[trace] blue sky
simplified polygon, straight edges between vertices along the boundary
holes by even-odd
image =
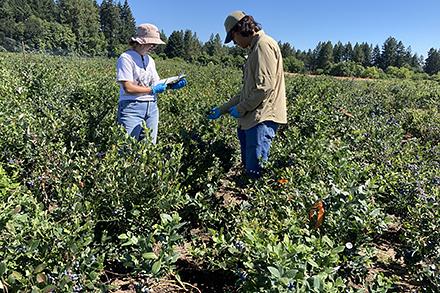
[[[244,0],[240,1],[224,0],[149,1],[143,0],[127,0],[138,24],[148,22],[154,24],[168,36],[175,30],[184,30],[189,29],[196,33],[201,42],[206,42],[212,34],[219,33],[223,40],[225,34],[223,24],[225,18],[231,11],[242,10],[251,15],[262,25],[264,30],[276,40],[292,44],[296,49],[305,50],[315,48],[319,41],[332,41],[333,44],[340,40],[344,44],[349,41],[353,44],[364,42],[381,46],[389,36],[395,37],[398,41],[402,41],[406,47],[411,46],[413,52],[426,57],[430,48],[440,49],[440,0],[365,0],[361,1],[353,0],[327,0],[301,1],[293,0],[273,1]]]

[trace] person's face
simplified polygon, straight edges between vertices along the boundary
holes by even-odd
[[[235,45],[237,45],[242,48],[246,48],[249,47],[250,43],[250,42],[249,38],[243,37],[240,33],[236,32],[233,32],[232,35],[232,39]]]
[[[153,51],[157,46],[156,44],[143,44],[139,46],[139,52],[141,55],[145,55],[145,54]]]

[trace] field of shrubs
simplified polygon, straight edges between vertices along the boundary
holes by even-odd
[[[286,80],[289,124],[280,129],[273,145],[266,172],[261,180],[249,183],[241,176],[239,147],[233,117],[225,116],[214,122],[206,120],[206,112],[238,91],[241,84],[241,71],[232,67],[190,65],[177,60],[156,60],[159,73],[162,77],[186,71],[189,83],[185,89],[162,93],[159,98],[160,116],[158,144],[139,143],[128,137],[116,121],[118,87],[115,81],[115,60],[0,53],[0,60],[0,272],[0,291],[15,292],[279,292],[439,292],[440,278],[440,83],[433,81],[387,80],[338,80],[328,77],[289,76]],[[324,216],[321,226],[312,207],[322,200]]]

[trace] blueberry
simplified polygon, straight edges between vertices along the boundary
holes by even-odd
[[[241,281],[245,281],[247,279],[248,275],[246,271],[242,270],[241,269],[238,273],[238,275]]]
[[[241,241],[236,241],[234,244],[235,247],[240,251],[244,251],[245,249],[245,244]]]

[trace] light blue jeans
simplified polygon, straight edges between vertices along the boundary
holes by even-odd
[[[118,107],[117,120],[119,124],[123,125],[129,135],[135,138],[139,141],[146,137],[143,130],[142,123],[145,122],[147,128],[150,129],[151,139],[152,143],[155,144],[157,140],[159,113],[158,107],[156,101],[145,102],[135,101],[120,101]]]
[[[241,158],[247,174],[251,177],[256,178],[260,178],[262,169],[261,163],[268,160],[269,152],[272,141],[278,128],[279,124],[271,121],[265,121],[247,130],[238,129],[237,131],[241,149]]]

